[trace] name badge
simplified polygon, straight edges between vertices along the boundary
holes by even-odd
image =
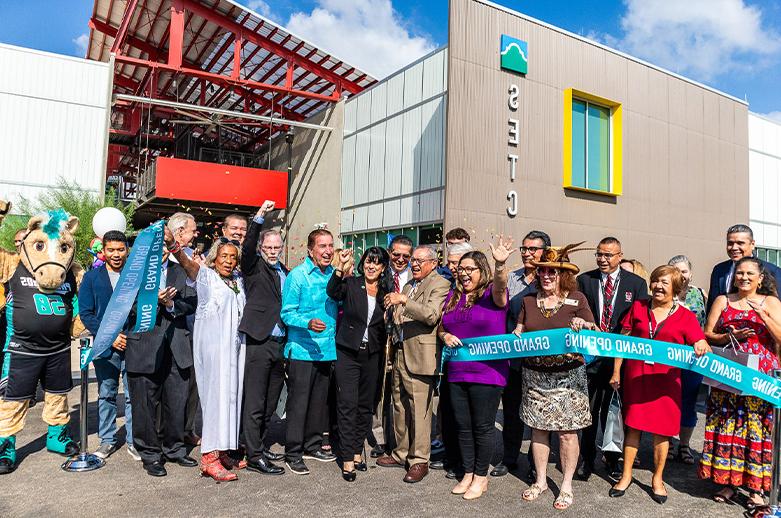
[[[631,302],[632,300],[632,293],[630,292],[625,292],[625,302]]]
[[[564,303],[564,305],[573,306],[578,306],[579,304],[577,300],[573,299],[565,298]]]

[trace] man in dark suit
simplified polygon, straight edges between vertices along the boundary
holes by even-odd
[[[598,268],[581,274],[578,278],[579,289],[588,300],[590,308],[602,332],[620,333],[621,322],[635,300],[648,300],[648,287],[644,279],[619,267],[623,255],[620,241],[614,237],[606,237],[599,242],[595,255]],[[597,432],[600,425],[604,429],[613,390],[609,383],[613,370],[613,358],[598,358],[587,366],[588,387],[592,420],[591,426],[583,430],[581,445],[583,462],[576,475],[582,480],[587,480],[593,471],[597,452],[596,443]],[[619,454],[612,452],[604,452],[608,475],[616,481],[620,476],[618,465]]]
[[[157,315],[154,327],[149,332],[128,334],[125,357],[133,414],[133,438],[135,447],[142,459],[144,469],[152,476],[160,477],[168,474],[163,464],[167,460],[185,467],[196,467],[198,462],[188,456],[184,440],[188,390],[193,360],[187,317],[195,313],[197,306],[196,290],[188,285],[186,273],[180,265],[168,260],[167,249],[163,257]]]
[[[280,459],[267,450],[265,443],[269,423],[276,409],[284,381],[284,358],[283,351],[287,331],[280,317],[282,290],[288,271],[280,261],[283,244],[280,233],[274,230],[260,231],[266,214],[274,209],[274,201],[265,201],[252,220],[242,246],[241,266],[247,301],[239,328],[246,336],[246,350],[242,420],[243,434],[247,452],[247,469],[267,475],[282,475],[285,469],[270,462]]]
[[[734,277],[734,269],[736,262],[745,257],[750,257],[754,255],[755,243],[752,229],[748,225],[738,224],[727,229],[726,242],[726,248],[729,259],[716,265],[713,269],[710,279],[710,285],[707,302],[707,311],[709,312],[713,302],[719,295],[725,295],[731,290]],[[781,286],[781,269],[770,263],[760,260],[765,269],[775,278],[777,285]]]

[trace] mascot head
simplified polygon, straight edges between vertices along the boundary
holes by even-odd
[[[41,292],[51,293],[61,286],[65,279],[66,273],[71,267],[74,258],[75,248],[74,235],[79,225],[78,217],[68,215],[62,208],[32,217],[28,222],[27,233],[24,238],[20,251],[21,261],[24,265],[33,275]]]

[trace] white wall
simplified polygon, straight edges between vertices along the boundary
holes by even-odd
[[[749,145],[750,225],[754,231],[757,245],[763,247],[781,249],[781,180],[781,124],[749,112]]]
[[[33,201],[42,192],[50,190],[60,177],[76,183],[83,190],[102,194],[105,178],[107,138],[112,68],[108,63],[92,61],[0,44],[0,198],[16,202],[23,196]]]
[[[447,71],[447,49],[443,48],[378,83],[368,90],[347,100],[345,104],[345,119],[341,182],[341,233],[347,233],[440,221],[443,216]]]

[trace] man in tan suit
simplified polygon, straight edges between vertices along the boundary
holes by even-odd
[[[394,344],[395,357],[393,361],[392,388],[394,411],[394,430],[397,446],[392,452],[377,459],[377,465],[385,467],[409,467],[403,481],[410,483],[420,482],[427,474],[431,447],[430,437],[432,421],[434,385],[439,366],[436,331],[442,315],[442,308],[451,284],[435,271],[438,262],[436,251],[433,247],[423,245],[414,250],[411,261],[412,280],[405,285],[402,293],[391,293],[385,296],[385,306],[393,306],[394,321],[398,327],[400,340]]]

